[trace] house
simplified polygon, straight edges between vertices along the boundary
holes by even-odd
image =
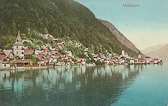
[[[25,60],[16,60],[17,67],[32,67],[33,65],[33,60],[31,59],[27,59]]]
[[[147,56],[143,59],[145,60],[147,64],[150,64],[151,60],[152,60],[151,57]]]
[[[104,61],[105,64],[109,64],[110,62],[110,60],[106,59]]]
[[[5,54],[5,56],[9,56],[10,53],[12,53],[12,50],[3,50],[3,54]]]
[[[51,55],[57,55],[58,54],[58,50],[56,49],[52,49],[51,51]]]
[[[35,50],[35,55],[38,55],[43,54],[43,51],[37,50]]]
[[[3,50],[3,52],[8,59],[14,59],[15,57],[14,52],[13,54],[12,50]]]
[[[34,55],[35,51],[33,50],[24,50],[24,54],[25,56],[28,55]]]
[[[14,57],[12,52],[7,55],[9,56],[4,55],[6,54],[0,55],[0,68],[4,69],[8,69],[13,67],[16,68],[16,65]]]
[[[55,38],[57,39],[53,39],[53,42],[57,43],[59,40],[59,38]]]
[[[10,67],[10,63],[9,65],[8,61],[1,61],[0,63],[1,67],[0,68],[5,69],[9,69]]]
[[[85,65],[86,63],[86,59],[82,58],[78,58],[77,61],[78,65],[79,64]]]
[[[88,48],[86,48],[85,47],[84,52],[88,52]]]
[[[75,46],[77,48],[78,48],[82,46],[82,44],[81,43],[77,43],[76,41]]]
[[[49,53],[49,49],[47,47],[43,49],[43,51],[45,55]]]
[[[44,39],[46,39],[55,38],[53,36],[49,34],[44,34],[46,35],[42,35]]]
[[[61,49],[63,49],[65,45],[65,42],[59,42],[61,43],[57,43],[58,47]]]
[[[55,67],[55,63],[53,62],[49,62],[45,65],[47,65],[47,67]]]
[[[43,60],[39,60],[37,63],[39,67],[43,67],[47,65],[46,64]]]
[[[70,51],[65,51],[65,52],[68,57],[72,57],[72,52]]]
[[[96,62],[98,59],[98,54],[93,54],[93,57]]]
[[[59,62],[58,61],[59,56],[52,56],[52,61],[55,63]]]
[[[133,58],[130,59],[130,64],[134,64],[135,63],[135,59]]]
[[[6,58],[6,55],[0,55],[0,68],[1,68],[5,67],[4,63],[3,63]]]
[[[155,58],[153,60],[154,62],[152,63],[157,64],[160,62],[159,59]]]

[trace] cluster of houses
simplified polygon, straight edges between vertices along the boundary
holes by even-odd
[[[53,48],[51,44],[46,44],[41,47],[41,50],[28,50],[24,45],[20,35],[20,32],[18,32],[18,35],[14,44],[13,45],[12,50],[1,50],[0,48],[0,69],[5,69],[23,67],[53,67],[57,65],[66,65],[77,64],[86,65],[86,59],[84,58],[76,58],[74,62],[74,57],[71,51],[64,51],[65,53],[64,55],[60,54],[56,48]],[[119,56],[114,56],[113,58],[112,54],[110,54],[107,56],[106,56],[102,53],[96,54],[92,53],[93,58],[95,62],[98,61],[102,62],[109,65],[118,64],[126,64],[124,63],[133,64],[157,64],[161,62],[159,59],[153,59],[149,57],[142,58],[140,54],[139,53],[138,58],[135,58],[129,57],[127,52],[123,49],[121,55]],[[44,38],[47,39],[53,38],[53,42],[55,42],[58,46],[61,49],[65,47],[65,42],[59,42],[59,41],[58,37],[56,40],[53,36],[49,35],[43,35]],[[77,48],[81,47],[82,45],[83,44],[79,43],[76,42],[74,46]],[[29,59],[27,59],[28,56],[32,56],[36,58],[39,61],[36,61],[36,65],[33,58]],[[84,53],[88,58],[88,49],[87,47],[84,51]]]
[[[0,69],[8,69],[22,67],[53,67],[56,65],[67,65],[74,64],[74,61],[73,63],[72,58],[73,56],[71,51],[65,51],[65,54],[63,55],[58,52],[58,49],[54,48],[53,49],[51,44],[46,44],[42,46],[41,45],[41,50],[28,50],[27,47],[24,46],[23,41],[21,38],[20,33],[19,31],[18,34],[18,35],[14,44],[11,50],[4,50],[0,49]],[[58,37],[57,39],[53,39],[53,42],[55,42],[61,50],[62,49],[65,47],[65,42],[59,42],[59,41]],[[84,62],[87,61],[83,58],[77,58],[76,61],[77,64],[81,64],[83,65],[87,64]],[[33,64],[36,62],[32,59],[27,59],[28,56],[32,56],[36,58],[38,60],[36,64],[37,65]],[[44,35],[42,36],[46,39],[49,39],[54,36],[48,35]],[[79,47],[83,44],[77,43],[75,43],[74,47]]]
[[[106,64],[110,65],[117,64],[157,64],[162,63],[162,61],[156,58],[152,58],[148,56],[145,56],[143,59],[142,57],[140,53],[140,51],[137,58],[135,57],[129,57],[128,53],[124,51],[126,50],[122,49],[122,52],[120,56],[112,56],[112,54],[110,54],[107,56],[103,55],[105,54],[101,54],[97,55],[99,54],[94,54],[94,60],[96,61],[100,60],[100,61],[105,63]]]

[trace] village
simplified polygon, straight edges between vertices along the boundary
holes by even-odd
[[[121,55],[117,56],[114,56],[111,54],[106,55],[102,53],[91,53],[91,56],[88,54],[89,48],[85,48],[83,52],[83,53],[87,58],[88,59],[84,58],[75,57],[72,53],[71,51],[63,51],[66,53],[64,54],[59,53],[58,49],[52,47],[52,44],[46,44],[42,46],[41,45],[41,50],[29,50],[27,46],[26,48],[23,43],[23,41],[20,35],[20,33],[19,31],[15,42],[11,50],[4,50],[0,49],[0,69],[9,69],[28,68],[45,68],[58,66],[73,65],[83,65],[90,66],[101,65],[98,63],[109,65],[124,64],[128,64],[132,65],[137,64],[157,64],[162,63],[162,61],[156,58],[152,58],[147,56],[143,58],[141,56],[139,52],[139,55],[136,57],[129,57],[128,53],[123,49],[122,50]],[[53,42],[57,44],[57,46],[61,49],[63,49],[66,44],[66,42],[64,41],[59,42],[59,38],[55,38],[51,35],[50,34],[46,34],[41,36],[44,37],[42,38],[48,39],[52,37],[53,38]],[[80,48],[82,45],[82,43],[76,42],[74,45],[76,49]]]

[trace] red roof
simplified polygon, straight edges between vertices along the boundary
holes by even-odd
[[[40,61],[41,60],[43,59],[43,55],[36,55],[36,59],[37,57]]]
[[[24,55],[33,55],[34,54],[34,50],[24,50]]]
[[[148,56],[147,56],[144,58],[152,58]]]
[[[49,52],[49,49],[47,48],[42,49],[45,51],[43,52]]]
[[[6,57],[6,55],[0,55],[0,60],[4,60]]]

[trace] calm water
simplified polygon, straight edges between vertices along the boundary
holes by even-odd
[[[71,67],[58,67],[55,69],[27,70],[13,71],[0,71],[0,106],[166,106],[168,103],[168,65],[148,65],[126,66],[114,66],[92,67],[77,66]]]

